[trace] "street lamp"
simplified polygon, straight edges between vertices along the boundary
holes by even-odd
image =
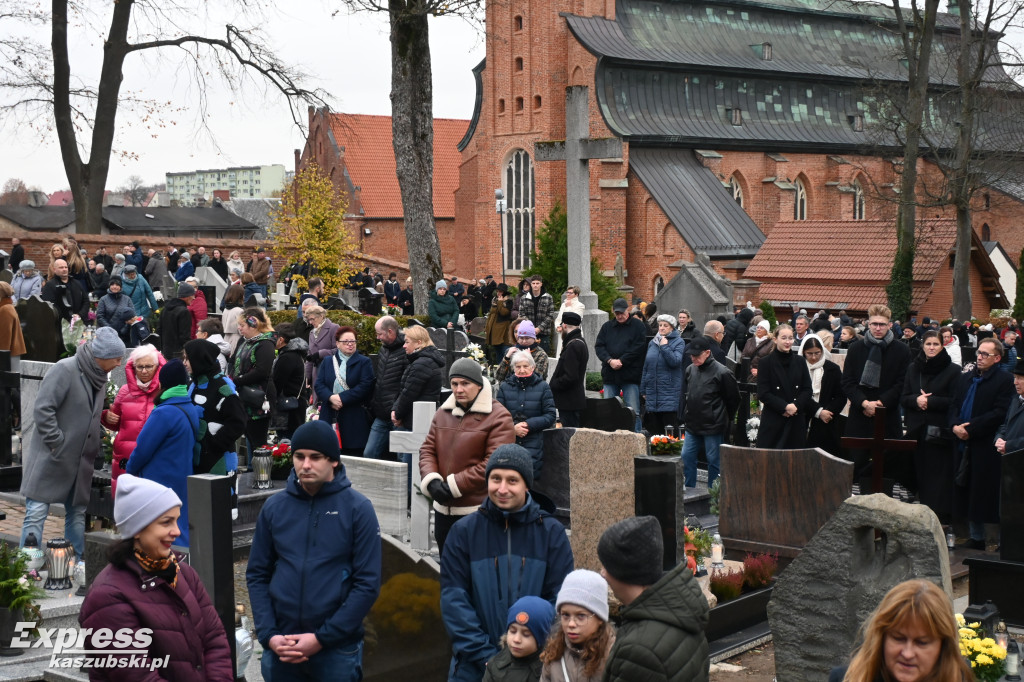
[[[501,263],[502,283],[505,283],[505,271],[504,242],[503,233],[503,221],[502,217],[506,209],[506,203],[503,190],[499,188],[494,191],[496,207],[496,213],[499,217],[499,236],[501,259]]]

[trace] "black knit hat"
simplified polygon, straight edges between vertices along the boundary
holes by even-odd
[[[315,420],[301,425],[294,433],[291,442],[292,451],[305,450],[311,450],[321,453],[331,461],[340,461],[340,449],[337,434],[327,421]]]
[[[526,484],[527,488],[533,488],[533,462],[530,453],[522,446],[512,443],[502,445],[496,448],[488,460],[485,472],[485,476],[489,478],[492,469],[511,469],[520,474]]]
[[[182,361],[175,358],[167,361],[161,369],[159,373],[159,382],[161,392],[173,387],[187,385],[189,381],[189,375]]]
[[[657,582],[663,575],[664,548],[660,525],[655,517],[651,516],[631,517],[610,526],[601,536],[598,546],[598,555],[602,565],[609,575],[622,582],[630,585],[649,586]]]

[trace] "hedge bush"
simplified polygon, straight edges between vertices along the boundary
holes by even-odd
[[[371,316],[344,310],[326,310],[328,319],[342,326],[351,326],[356,330],[358,351],[366,355],[374,354],[378,352],[380,344],[376,337],[375,325],[380,316]],[[296,321],[296,310],[290,310],[276,311],[267,311],[271,324],[275,326],[280,323]],[[429,316],[417,316],[413,317],[395,316],[400,327],[406,327],[411,319],[415,319],[425,324],[429,324]]]

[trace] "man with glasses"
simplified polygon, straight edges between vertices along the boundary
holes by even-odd
[[[886,407],[885,437],[892,439],[902,438],[902,430],[899,403],[911,354],[907,345],[898,341],[891,328],[891,310],[884,305],[876,304],[868,308],[868,333],[850,346],[844,366],[842,383],[843,391],[851,402],[844,436],[867,438],[873,436],[876,409]],[[855,481],[865,474],[870,463],[867,449],[850,450],[855,467]]]
[[[953,518],[967,518],[970,538],[965,545],[971,549],[986,549],[985,523],[999,524],[1001,456],[997,449],[996,434],[1003,423],[1015,392],[1013,376],[1002,368],[1003,344],[998,338],[988,338],[979,342],[974,370],[960,375],[950,406],[950,422],[957,447],[955,451],[954,471],[958,471],[962,457],[969,457],[970,461],[965,481],[958,479],[954,492]]]
[[[507,628],[506,619],[509,608],[522,596],[539,596],[553,604],[563,580],[573,569],[573,557],[564,527],[540,507],[529,493],[533,483],[533,462],[528,450],[511,442],[495,449],[485,468],[487,496],[476,513],[466,516],[452,526],[441,560],[441,603],[442,617],[451,639],[453,652],[448,681],[477,682],[484,676],[486,662],[500,650],[500,641]]]

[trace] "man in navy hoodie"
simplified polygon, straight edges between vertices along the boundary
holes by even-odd
[[[293,472],[288,479],[286,493],[272,496],[262,508],[256,526],[246,576],[258,639],[265,650],[261,665],[264,679],[278,681],[330,679],[355,682],[362,679],[363,621],[380,593],[382,553],[379,524],[370,500],[352,488],[341,462],[337,437],[329,423],[314,420],[299,427],[292,436]]]

